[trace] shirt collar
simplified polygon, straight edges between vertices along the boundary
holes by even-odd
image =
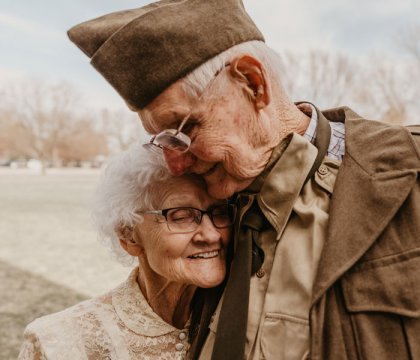
[[[330,143],[328,147],[327,154],[328,157],[336,160],[341,161],[345,153],[345,127],[344,123],[340,122],[334,122],[328,121],[331,128],[331,134]],[[305,138],[312,143],[314,143],[317,132],[318,118],[318,112],[316,108],[310,103],[301,103],[297,105],[299,109],[307,115],[311,117],[311,119],[307,129],[304,135]]]
[[[318,121],[318,117],[316,109],[312,104],[308,103],[303,103],[299,105],[298,104],[298,108],[307,115],[311,117],[310,122],[306,131],[304,135],[302,136],[312,143],[314,143],[315,140]]]
[[[317,153],[317,149],[312,143],[316,135],[316,130],[318,119],[316,108],[311,104],[307,103],[299,104],[299,109],[311,118],[308,128],[303,137],[293,132],[287,137],[274,149],[270,158],[264,170],[245,191],[247,192],[256,193],[260,192],[258,199],[260,207],[266,217],[280,235],[292,210],[295,201],[300,193],[307,175],[315,159]],[[330,193],[332,193],[340,162],[330,158],[324,158],[323,166],[327,171],[317,171],[314,178],[316,183]]]
[[[118,316],[125,325],[132,331],[138,334],[152,337],[161,336],[175,331],[179,332],[183,331],[186,332],[186,330],[180,330],[167,323],[156,314],[150,306],[141,291],[137,281],[139,270],[137,266],[130,274],[129,278],[112,292],[112,303]]]

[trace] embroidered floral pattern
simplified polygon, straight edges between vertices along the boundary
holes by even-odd
[[[127,360],[142,359],[146,360],[159,359],[181,359],[185,357],[189,347],[186,336],[188,329],[179,330],[162,320],[150,307],[140,290],[136,281],[138,270],[137,267],[130,275],[127,281],[109,293],[101,297],[83,302],[61,312],[43,317],[29,324],[25,331],[23,344],[19,356],[21,360],[33,359],[45,360],[49,359],[62,360],[86,359],[90,360],[109,359]]]

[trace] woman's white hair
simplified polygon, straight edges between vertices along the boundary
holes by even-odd
[[[168,171],[162,156],[145,150],[140,143],[135,143],[127,150],[110,160],[102,176],[94,196],[92,216],[94,224],[97,229],[100,241],[108,247],[119,262],[125,265],[133,265],[135,258],[128,254],[120,245],[118,232],[125,227],[130,228],[143,221],[143,217],[135,212],[142,210],[149,210],[154,208],[154,203],[159,186],[173,178]]]

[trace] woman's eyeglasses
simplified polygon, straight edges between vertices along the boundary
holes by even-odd
[[[143,211],[137,212],[140,214],[153,214],[162,216],[165,220],[161,222],[166,222],[168,229],[173,232],[182,233],[194,232],[198,228],[202,221],[203,215],[208,215],[214,227],[219,229],[231,226],[235,220],[237,207],[233,204],[222,204],[220,205],[213,206],[206,210],[203,210],[192,207],[178,207],[159,210]]]

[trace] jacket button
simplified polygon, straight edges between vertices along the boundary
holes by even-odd
[[[322,175],[326,175],[328,172],[328,168],[326,167],[327,166],[321,165],[318,170],[319,174]]]
[[[179,351],[183,350],[184,346],[185,345],[181,343],[177,343],[175,346],[175,348],[178,352]]]
[[[179,335],[179,339],[181,340],[185,340],[186,338],[186,334],[183,332],[182,331]]]
[[[260,278],[264,277],[265,273],[265,271],[262,266],[256,273],[256,275],[259,279]]]

